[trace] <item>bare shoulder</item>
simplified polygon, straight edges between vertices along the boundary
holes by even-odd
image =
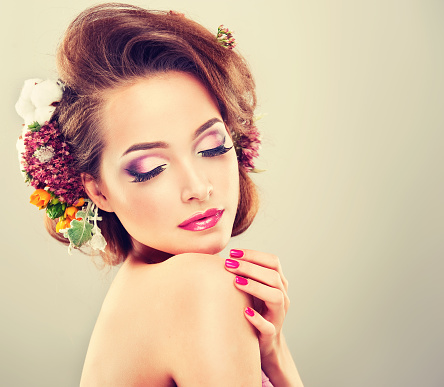
[[[165,290],[169,296],[170,305],[176,310],[170,312],[181,319],[172,320],[180,324],[187,320],[194,321],[193,328],[199,323],[208,324],[212,318],[220,322],[236,324],[252,332],[253,331],[243,315],[244,309],[252,304],[251,296],[238,290],[234,285],[235,276],[224,268],[224,260],[219,256],[202,254],[188,253],[173,257],[163,268],[166,274],[165,285],[169,288]]]
[[[224,269],[224,260],[220,256],[214,255],[191,253],[176,255],[163,264],[163,269],[169,274],[168,279],[169,285],[188,293],[198,292],[194,295],[200,298],[206,296],[200,291],[204,290],[211,291],[212,289],[220,291],[229,289],[232,290],[232,283],[234,279],[234,275]],[[230,292],[232,297],[240,292]]]
[[[150,385],[167,386],[174,383],[181,385],[222,385],[241,372],[260,375],[260,359],[258,343],[255,332],[243,315],[243,311],[250,303],[249,297],[233,285],[234,275],[224,269],[224,259],[212,255],[189,253],[175,256],[160,264],[129,267],[119,272],[105,300],[93,334],[85,363],[84,374],[91,370],[93,374],[106,365],[100,374],[111,378],[120,377],[125,385],[136,385],[150,379]],[[221,364],[234,367],[227,376]],[[119,370],[119,375],[111,376],[113,368]],[[133,382],[133,374],[138,380]]]
[[[233,284],[235,276],[224,268],[224,259],[217,256],[198,254],[186,254],[176,257],[169,263],[173,266],[171,279],[177,284],[177,294],[174,298],[174,331],[173,335],[178,346],[175,351],[175,356],[171,356],[172,372],[177,385],[255,385],[255,381],[260,379],[260,353],[256,333],[244,316],[245,307],[251,305],[250,297],[237,289]]]
[[[173,331],[190,333],[183,329],[185,322],[189,320],[194,322],[191,328],[195,329],[199,322],[208,323],[210,319],[216,317],[230,323],[229,319],[233,318],[243,326],[252,331],[249,325],[243,316],[243,310],[251,304],[250,296],[236,289],[233,283],[236,276],[224,269],[224,259],[216,255],[192,253],[187,253],[174,256],[167,261],[154,268],[145,264],[146,273],[141,273],[140,282],[145,290],[138,291],[138,297],[140,303],[149,305],[156,304],[162,305],[161,312],[171,321]],[[157,294],[158,297],[153,299],[152,294]],[[179,331],[177,324],[182,328]]]
[[[198,310],[192,307],[211,301],[211,304],[221,306],[221,303],[235,303],[246,306],[250,304],[250,297],[233,286],[234,275],[224,269],[224,259],[216,255],[193,253],[187,253],[174,256],[163,263],[151,265],[141,265],[126,271],[118,281],[110,295],[119,298],[125,295],[129,295],[135,304],[137,313],[142,313],[139,307],[143,305],[152,306],[157,304],[165,306],[164,313],[175,313],[174,308],[184,308],[183,312],[190,314],[195,317],[194,313]]]

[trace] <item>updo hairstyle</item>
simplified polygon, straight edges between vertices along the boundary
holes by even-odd
[[[156,73],[174,70],[189,73],[198,78],[216,98],[222,117],[234,139],[242,137],[253,124],[253,115],[256,104],[255,84],[246,62],[240,54],[223,46],[216,40],[216,35],[197,23],[176,12],[150,11],[131,5],[111,3],[91,7],[82,12],[69,26],[58,48],[57,65],[60,78],[66,86],[63,96],[53,116],[71,148],[75,161],[74,167],[79,174],[84,173],[91,175],[96,181],[100,181],[100,165],[103,146],[101,131],[101,110],[107,90],[113,89]],[[130,236],[114,213],[100,211],[103,220],[100,224],[101,230],[108,244],[102,256],[106,264],[115,265],[121,263],[132,249]],[[243,167],[239,164],[240,186],[240,198],[231,236],[237,235],[248,229],[257,212],[258,204],[256,188]],[[70,243],[60,234],[55,232],[55,222],[47,217],[46,226],[51,235],[61,242]]]

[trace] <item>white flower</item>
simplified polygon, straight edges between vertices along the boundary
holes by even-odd
[[[37,107],[35,110],[34,117],[34,121],[36,121],[41,125],[42,125],[47,121],[49,121],[55,109],[55,106],[44,106],[40,107]]]
[[[16,104],[15,108],[17,112],[25,121],[25,125],[26,127],[33,122],[34,116],[35,107],[31,101],[31,97],[32,91],[36,84],[42,82],[42,79],[30,79],[25,81],[19,99]]]
[[[52,104],[61,100],[63,93],[63,86],[58,82],[52,80],[30,79],[25,82],[18,101],[15,106],[17,113],[24,119],[26,127],[36,121],[41,125],[50,120],[55,108]]]
[[[34,152],[34,155],[40,162],[45,163],[51,160],[54,155],[54,149],[50,146],[44,147],[46,146],[42,146],[42,147]]]
[[[61,86],[58,82],[48,79],[44,81],[36,84],[32,91],[31,96],[31,102],[38,108],[49,106],[53,103],[61,100],[63,94],[63,90]]]
[[[105,248],[107,244],[106,240],[100,232],[96,232],[92,237],[90,241],[90,245],[93,249],[100,250],[104,252],[105,252]]]

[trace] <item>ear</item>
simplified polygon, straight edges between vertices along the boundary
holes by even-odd
[[[109,203],[107,198],[102,192],[96,180],[90,175],[86,173],[82,173],[81,176],[85,191],[90,199],[102,210],[109,212],[113,212],[112,208]]]

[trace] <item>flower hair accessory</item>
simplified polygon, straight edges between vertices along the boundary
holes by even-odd
[[[88,199],[84,199],[85,194],[80,176],[76,172],[73,167],[74,160],[69,147],[59,129],[56,121],[50,121],[55,109],[62,97],[64,88],[63,83],[50,80],[31,79],[26,81],[15,107],[17,112],[25,121],[23,131],[17,142],[17,147],[21,169],[27,183],[36,188],[29,201],[40,209],[45,209],[47,216],[51,219],[57,219],[56,232],[62,233],[70,242],[68,250],[70,254],[72,248],[79,248],[86,245],[98,250],[104,251],[106,242],[97,224],[101,219],[98,215],[98,208]]]
[[[263,172],[263,170],[255,168],[254,159],[258,157],[261,146],[261,138],[260,133],[254,123],[263,117],[262,115],[252,117],[254,122],[244,121],[242,124],[246,129],[239,133],[235,132],[233,135],[238,162],[243,167],[246,172]]]
[[[231,31],[223,25],[218,26],[218,31],[216,37],[220,44],[225,47],[231,49],[233,49],[236,45],[235,39],[232,34],[232,31]]]
[[[260,134],[254,123],[263,116],[254,116],[252,122],[248,121],[250,120],[242,122],[242,127],[246,128],[239,133],[232,133],[234,141],[238,161],[245,171],[250,172],[262,172],[262,170],[256,169],[254,165],[254,159],[258,157],[261,143]],[[219,25],[216,37],[220,44],[226,48],[233,49],[236,45],[235,39],[231,31],[223,25]]]

